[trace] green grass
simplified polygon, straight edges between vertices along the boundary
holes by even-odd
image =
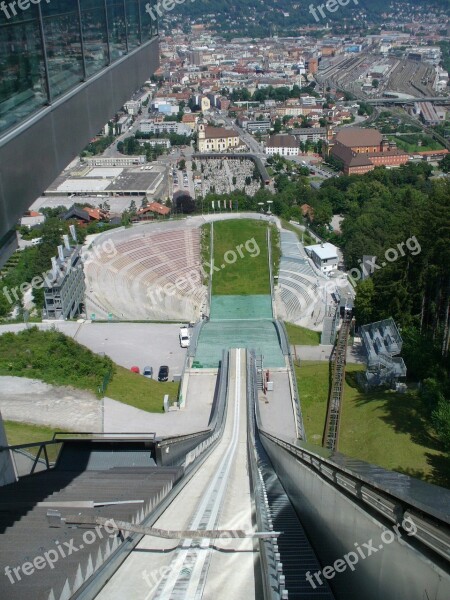
[[[269,272],[268,265],[268,251],[266,237],[267,223],[246,219],[214,222],[214,265],[221,270],[213,273],[212,291],[214,295],[251,295],[270,294]],[[226,258],[232,260],[232,251],[238,256],[234,264],[226,264]],[[241,245],[242,259],[237,248]],[[259,255],[257,251],[259,247]]]
[[[16,334],[9,332],[0,336],[0,375],[6,375],[35,378],[54,385],[69,385],[81,389],[85,389],[96,393],[104,377],[113,367],[113,362],[107,357],[100,357],[76,342],[71,338],[56,330],[41,331],[36,327],[31,327]]]
[[[329,366],[328,362],[301,361],[301,366],[295,366],[296,375],[300,398],[304,425],[308,441],[321,446],[326,415],[329,385],[328,378],[328,370]]]
[[[54,431],[68,431],[60,428],[52,428],[41,425],[35,425],[14,421],[5,421],[3,422],[9,445],[18,445],[52,440]],[[50,461],[55,461],[60,448],[60,444],[56,444],[47,446],[47,452]],[[39,448],[37,447],[24,450],[36,456]],[[44,460],[44,454],[40,455]]]
[[[120,366],[117,366],[112,380],[109,384],[106,391],[106,396],[139,409],[149,412],[163,412],[163,400],[165,394],[169,394],[171,401],[177,398],[179,383],[175,382],[159,382],[134,373]]]
[[[438,485],[450,487],[450,458],[443,451],[424,413],[422,404],[415,393],[400,394],[387,390],[378,390],[368,393],[361,392],[356,385],[355,376],[357,371],[364,370],[361,365],[347,364],[343,409],[341,419],[339,451],[345,454],[395,471],[402,472]],[[302,361],[301,366],[296,368],[296,372],[302,406],[303,417],[308,440],[313,443],[321,443],[326,412],[329,384],[329,364],[325,362],[314,362]]]
[[[41,425],[35,425],[14,421],[3,421],[9,445],[16,445],[36,442],[47,441],[53,439],[53,434],[56,430],[63,431],[61,428],[52,428]]]
[[[321,336],[320,332],[313,331],[306,328],[289,323],[285,321],[285,326],[288,334],[290,345],[319,345],[320,343]]]
[[[414,141],[409,142],[406,136],[402,137],[396,136],[387,136],[391,139],[395,141],[398,147],[410,153],[414,153],[424,151],[440,150],[444,148],[440,143],[428,136],[412,135],[411,140],[423,139],[424,141],[423,145],[419,146],[418,144],[413,142]]]

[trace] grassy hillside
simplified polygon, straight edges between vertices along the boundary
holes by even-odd
[[[100,357],[76,342],[71,338],[56,330],[41,331],[36,326],[16,333],[6,333],[0,336],[0,375],[8,375],[40,379],[47,383],[55,385],[69,385],[96,393],[106,374],[113,369],[113,362],[107,357]]]
[[[98,390],[106,374],[113,373],[105,393],[108,397],[150,412],[158,412],[162,411],[164,394],[168,393],[173,400],[177,397],[178,383],[167,382],[163,383],[143,377],[115,364],[109,357],[101,357],[62,333],[54,330],[42,331],[35,327],[16,333],[6,333],[0,336],[0,375],[6,375],[39,379],[51,385],[69,386],[90,391],[98,395]],[[24,443],[30,440],[26,438]]]
[[[415,394],[399,394],[386,390],[377,390],[367,394],[360,391],[355,385],[355,374],[364,367],[348,363],[347,368],[340,433],[339,451],[347,455],[396,471],[403,472],[435,484],[450,488],[450,458],[446,456],[421,410],[421,404]],[[302,361],[301,366],[295,368],[301,400],[304,422],[308,440],[312,443],[321,444],[326,412],[329,384],[329,364],[325,362]]]
[[[177,398],[179,384],[175,382],[160,382],[143,377],[142,375],[136,374],[120,366],[116,366],[115,372],[112,380],[108,386],[106,394],[110,398],[149,412],[162,412],[164,395],[169,394],[171,401]]]
[[[320,332],[315,331],[299,326],[286,322],[285,321],[285,326],[288,334],[290,345],[319,345],[320,343],[321,336]]]
[[[249,295],[270,294],[269,272],[268,265],[268,252],[266,238],[267,226],[266,222],[247,219],[218,221],[214,225],[214,266],[220,270],[213,272],[213,283],[212,291],[214,295]]]

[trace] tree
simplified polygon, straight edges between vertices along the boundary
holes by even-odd
[[[371,322],[373,314],[373,300],[375,291],[373,281],[370,277],[364,281],[360,281],[357,285],[355,303],[355,316],[358,326],[360,326]]]
[[[379,80],[377,79],[373,79],[372,82],[372,87],[377,88],[379,87]]]
[[[280,133],[282,126],[281,120],[280,119],[276,119],[274,122],[273,129],[274,127],[274,133]]]
[[[178,169],[181,170],[185,170],[186,167],[186,163],[185,159],[181,159],[178,164]]]
[[[448,154],[446,154],[442,160],[440,162],[440,167],[444,173],[449,173],[450,171],[450,153]]]
[[[130,202],[129,211],[130,215],[134,215],[135,214],[137,209],[135,200],[134,199]]]

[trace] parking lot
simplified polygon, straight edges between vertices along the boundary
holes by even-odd
[[[152,366],[156,378],[160,365],[169,365],[169,380],[172,380],[173,374],[181,374],[185,358],[186,349],[181,348],[178,337],[179,331],[179,324],[149,323],[95,323],[87,322],[80,324],[72,322],[55,322],[55,327],[62,332],[70,336],[96,353],[104,352],[116,363],[128,369],[132,366],[138,366],[141,372],[144,366]],[[0,335],[6,331],[18,331],[25,328],[25,324],[0,326]],[[38,324],[39,329],[49,329],[53,324]]]

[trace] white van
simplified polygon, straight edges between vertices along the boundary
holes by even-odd
[[[189,333],[187,328],[180,328],[179,337],[180,344],[182,348],[186,348],[190,346],[190,338]]]

